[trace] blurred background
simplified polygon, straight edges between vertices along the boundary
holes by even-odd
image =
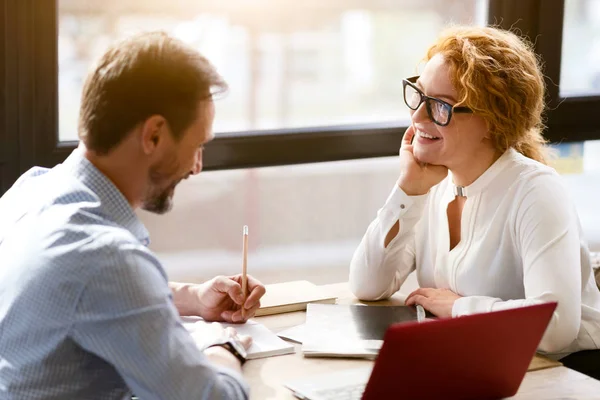
[[[488,0],[303,0],[220,0],[59,0],[58,47],[59,75],[59,140],[75,140],[81,88],[86,74],[110,43],[139,31],[163,30],[191,44],[208,57],[230,84],[230,92],[217,102],[216,133],[271,129],[382,122],[407,123],[409,115],[402,99],[402,78],[418,74],[425,51],[442,29],[452,23],[487,24]],[[396,156],[380,158],[273,167],[205,172],[182,183],[177,189],[174,210],[163,217],[139,212],[152,237],[151,248],[157,252],[173,280],[202,281],[220,273],[229,274],[241,271],[241,228],[249,224],[249,272],[268,283],[307,278],[319,284],[347,280],[349,261],[364,232],[395,183],[398,167]],[[600,94],[600,0],[565,0],[560,96],[591,96]],[[553,163],[576,192],[584,189],[583,178],[600,172],[600,148],[596,141],[556,144],[559,156]],[[582,195],[578,200],[579,212],[593,206],[593,199]],[[600,221],[584,218],[586,231],[594,233]]]

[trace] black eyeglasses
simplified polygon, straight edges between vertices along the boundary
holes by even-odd
[[[426,96],[415,84],[419,77],[415,76],[407,79],[403,79],[403,84],[404,100],[407,106],[412,110],[417,110],[423,102],[425,102],[428,115],[431,120],[436,124],[440,126],[445,126],[449,124],[453,113],[472,113],[473,111],[467,107],[456,107],[440,99],[432,97]]]

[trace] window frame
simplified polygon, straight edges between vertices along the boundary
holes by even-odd
[[[62,162],[75,147],[78,142],[59,142],[58,137],[58,0],[0,0],[0,53],[5,58],[0,64],[0,87],[4,88],[0,102],[0,194],[7,190],[21,173],[35,165],[50,167]],[[253,131],[218,134],[216,139],[208,145],[204,160],[204,170],[231,169],[332,161],[391,156],[397,154],[406,125],[398,123],[376,123],[370,124]],[[582,118],[600,109],[600,96],[560,98],[559,91],[564,0],[489,0],[488,23],[507,28],[515,27],[534,40],[536,50],[544,59],[548,95],[547,128],[544,135],[552,142],[561,142],[600,139],[600,126],[594,126],[594,120]]]
[[[594,119],[589,117],[600,110],[600,95],[586,96],[561,97],[559,93],[561,66],[565,0],[490,0],[490,6],[488,16],[488,23],[494,23],[505,29],[516,28],[529,37],[534,44],[536,52],[542,57],[547,91],[546,129],[543,134],[552,143],[592,140],[600,139],[600,127]]]

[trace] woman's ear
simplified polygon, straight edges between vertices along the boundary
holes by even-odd
[[[483,137],[484,139],[491,140],[493,139],[491,130],[490,125],[488,121],[484,119],[485,127],[485,133]]]

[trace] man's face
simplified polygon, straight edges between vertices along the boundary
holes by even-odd
[[[142,203],[142,209],[159,214],[164,214],[172,208],[175,188],[183,179],[187,179],[191,175],[197,175],[202,169],[203,145],[214,138],[212,128],[215,112],[213,100],[206,100],[199,103],[196,119],[184,133],[178,142],[171,138],[170,150],[166,153],[164,157],[150,167],[148,189]]]

